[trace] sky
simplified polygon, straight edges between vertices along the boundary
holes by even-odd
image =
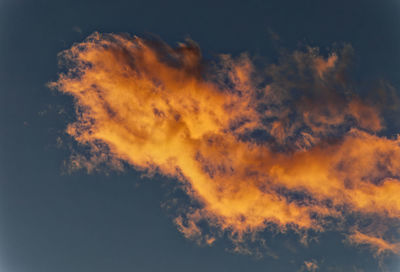
[[[10,272],[203,271],[365,271],[400,271],[400,149],[397,135],[400,131],[398,91],[400,87],[400,2],[396,0],[374,1],[156,1],[46,1],[0,0],[0,149],[0,271]]]

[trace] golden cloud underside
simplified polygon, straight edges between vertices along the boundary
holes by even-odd
[[[144,39],[113,34],[103,35],[96,33],[62,54],[68,65],[68,72],[60,75],[58,81],[49,85],[73,97],[77,110],[77,121],[68,126],[67,131],[80,143],[99,148],[98,142],[108,146],[100,151],[117,160],[122,160],[141,170],[158,171],[166,176],[178,178],[185,185],[188,195],[200,203],[201,207],[185,216],[186,223],[180,217],[175,222],[188,238],[202,234],[196,223],[204,219],[221,230],[227,230],[237,234],[260,231],[272,224],[279,229],[287,228],[323,231],[326,217],[332,217],[344,221],[347,213],[398,219],[400,215],[400,156],[399,140],[377,136],[377,132],[385,127],[378,109],[354,95],[343,98],[328,86],[336,77],[339,82],[340,53],[336,53],[325,59],[314,52],[293,53],[300,77],[302,64],[312,73],[314,91],[311,95],[303,96],[288,108],[285,104],[291,94],[275,81],[260,87],[256,78],[262,77],[247,55],[234,59],[227,55],[221,55],[219,66],[209,77],[197,46],[192,41],[172,48],[162,43],[152,43]],[[273,143],[281,147],[290,142],[293,147],[289,150],[246,139],[239,136],[261,127],[267,131]],[[398,248],[376,237],[370,239],[357,231],[351,237],[352,242],[364,243],[369,241],[378,251],[387,250],[398,252]],[[256,94],[263,96],[268,103],[273,103],[279,108],[262,110],[256,108]],[[270,75],[285,67],[270,66]],[[300,199],[291,197],[290,193],[301,193],[304,197]],[[289,112],[294,110],[299,118],[289,119]],[[270,122],[263,121],[265,116],[274,116]],[[230,84],[223,84],[221,78],[229,79]],[[338,127],[345,127],[344,131],[336,132]],[[215,238],[206,238],[212,243]]]

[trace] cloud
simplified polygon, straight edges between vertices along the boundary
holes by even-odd
[[[362,233],[358,231],[356,231],[348,237],[348,240],[352,243],[362,245],[366,245],[373,251],[378,255],[380,255],[388,252],[392,252],[398,254],[400,251],[400,243],[391,243],[381,238],[374,235],[371,236],[367,234]]]
[[[312,261],[305,261],[304,263],[304,267],[302,267],[306,270],[304,271],[314,272],[318,270],[319,268],[318,264],[317,263],[315,260],[310,260]]]
[[[75,154],[75,167],[83,166],[93,171],[98,163],[106,162],[119,170],[123,161],[141,171],[156,172],[179,180],[190,198],[199,204],[177,218],[175,222],[185,237],[204,240],[211,245],[216,237],[203,232],[201,225],[205,222],[219,233],[229,232],[236,241],[242,241],[247,234],[256,233],[270,227],[280,231],[291,229],[301,232],[310,230],[319,231],[329,228],[329,220],[333,218],[346,225],[348,216],[355,213],[364,218],[372,218],[378,215],[385,220],[397,220],[400,216],[400,138],[385,138],[382,133],[385,127],[382,102],[361,97],[347,82],[346,75],[353,48],[347,45],[325,58],[314,47],[283,55],[278,62],[259,67],[245,54],[235,58],[222,54],[215,63],[203,59],[198,45],[189,40],[173,48],[158,39],[147,39],[125,35],[94,33],[84,41],[63,52],[61,57],[67,69],[51,87],[73,97],[76,109],[76,121],[68,125],[67,132],[78,142],[88,147],[92,155],[88,160]],[[360,239],[360,235],[350,235],[352,241],[377,245],[377,240]]]

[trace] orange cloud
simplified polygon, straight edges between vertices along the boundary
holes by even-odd
[[[386,252],[393,252],[397,254],[400,252],[400,243],[391,243],[379,237],[372,236],[356,231],[348,237],[348,238],[351,243],[365,245],[369,246],[372,250],[376,252],[377,255],[382,254]]]
[[[305,261],[304,263],[304,267],[306,271],[313,272],[317,271],[319,267],[315,260],[311,260],[313,261]]]
[[[400,140],[388,138],[375,134],[384,128],[383,119],[378,109],[357,95],[339,79],[346,65],[347,47],[326,59],[312,52],[296,52],[267,67],[265,74],[257,69],[246,54],[234,59],[228,55],[221,55],[217,63],[207,63],[202,57],[199,48],[192,40],[173,48],[159,41],[124,35],[96,33],[61,54],[69,70],[49,85],[74,98],[77,121],[68,125],[67,132],[80,143],[90,147],[93,155],[91,159],[74,156],[75,167],[84,166],[92,170],[98,162],[107,162],[120,169],[124,161],[142,171],[155,171],[181,181],[190,197],[199,203],[199,207],[174,220],[180,230],[188,238],[202,239],[211,245],[216,237],[203,234],[198,223],[202,220],[221,231],[228,231],[240,240],[244,234],[260,231],[271,225],[280,230],[290,228],[301,231],[313,230],[324,231],[328,217],[344,221],[348,213],[357,213],[364,217],[378,214],[385,218],[398,219],[400,215]]]
[[[324,58],[317,56],[314,61],[316,71],[321,78],[323,78],[324,75],[328,70],[333,68],[334,67],[337,60],[337,56],[336,54],[332,54],[326,61]]]

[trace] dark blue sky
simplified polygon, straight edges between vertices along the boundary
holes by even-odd
[[[350,43],[355,51],[355,80],[366,82],[385,79],[398,89],[400,84],[400,2],[395,0],[379,1],[362,0],[342,1],[265,1],[259,0],[237,1],[164,1],[158,0],[136,1],[46,1],[0,0],[0,106],[1,111],[0,152],[0,271],[15,272],[77,272],[136,271],[140,272],[161,271],[300,271],[303,261],[318,260],[320,271],[379,271],[379,262],[368,250],[355,248],[342,243],[343,237],[338,233],[326,233],[307,247],[300,245],[294,234],[272,236],[266,232],[265,237],[280,258],[245,256],[229,252],[229,243],[223,239],[211,247],[201,247],[183,237],[176,228],[168,211],[161,207],[172,191],[174,181],[166,182],[163,178],[141,179],[140,174],[132,170],[119,174],[88,174],[83,171],[65,175],[62,166],[70,152],[67,147],[57,145],[57,140],[72,117],[72,100],[46,88],[46,83],[56,79],[58,73],[57,54],[93,32],[126,32],[139,35],[153,32],[172,45],[189,37],[197,41],[206,57],[221,53],[239,54],[243,52],[273,60],[277,57],[277,48],[295,49],[301,44],[317,45],[323,50],[337,43]],[[400,260],[393,255],[382,261],[389,271],[400,271]],[[271,31],[279,36],[279,41],[271,39]]]

